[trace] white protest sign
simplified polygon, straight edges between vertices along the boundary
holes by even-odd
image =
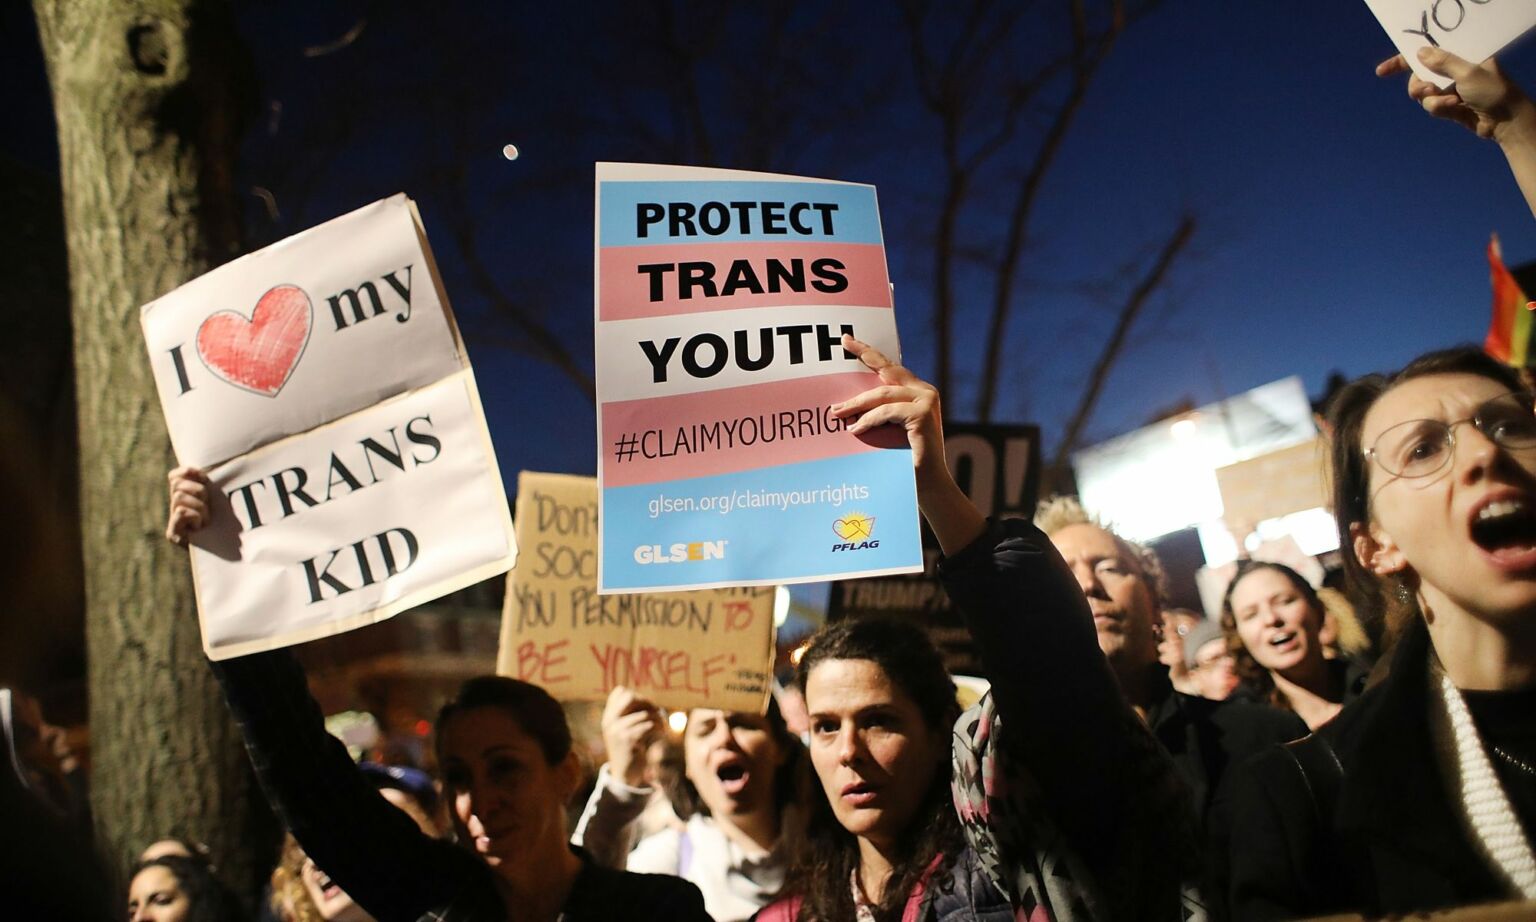
[[[904,433],[892,426],[853,436],[830,407],[878,384],[880,379],[841,345],[846,333],[899,360],[899,341],[874,187],[795,176],[658,165],[598,163],[594,296],[599,440],[599,592],[612,593],[765,585],[920,571],[922,559],[912,458]]]
[[[1479,63],[1496,54],[1536,25],[1536,3],[1531,0],[1366,0],[1367,4],[1417,76],[1443,89],[1454,82],[1430,70],[1418,62],[1417,51],[1426,46],[1439,47],[1473,63]]]
[[[208,273],[144,307],[141,322],[173,445],[180,462],[205,468],[215,486],[213,524],[192,537],[191,559],[206,653],[217,660],[288,645],[373,623],[510,568],[517,555],[510,514],[475,384],[413,203],[399,195],[331,221]]]

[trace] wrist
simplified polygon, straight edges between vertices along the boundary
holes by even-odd
[[[1508,152],[1515,148],[1536,148],[1536,104],[1520,93],[1508,105],[1509,117],[1496,124],[1493,130],[1493,140]]]

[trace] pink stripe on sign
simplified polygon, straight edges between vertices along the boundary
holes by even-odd
[[[852,455],[882,448],[906,447],[905,433],[897,427],[882,427],[876,433],[856,437],[843,431],[841,421],[830,417],[828,406],[880,384],[876,374],[852,372],[650,399],[609,402],[602,406],[602,452],[604,485],[615,487],[717,475],[774,466]]]
[[[883,247],[871,244],[751,242],[747,243],[604,247],[600,252],[600,320],[621,320],[742,308],[813,305],[891,308],[892,302]]]

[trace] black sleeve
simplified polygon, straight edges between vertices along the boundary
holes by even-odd
[[[1006,757],[1019,759],[1038,784],[1058,826],[1085,863],[1107,884],[1131,874],[1154,873],[1149,860],[1169,879],[1182,876],[1166,862],[1178,862],[1170,853],[1198,851],[1193,809],[1187,791],[1172,762],[1124,698],[1100,648],[1085,595],[1067,565],[1046,536],[1028,521],[1012,519],[991,523],[988,532],[962,552],[942,562],[938,571],[953,601],[963,613],[986,670],[1007,742]]]
[[[1315,814],[1305,782],[1290,756],[1278,747],[1233,768],[1225,794],[1230,803],[1229,848],[1227,854],[1230,918],[1262,922],[1313,915],[1319,903],[1308,882],[1309,876],[1304,869],[1312,863],[1312,846],[1317,832]]]
[[[288,651],[276,651],[211,663],[242,733],[256,774],[271,805],[311,859],[363,908],[381,922],[413,922],[429,911],[452,904],[480,903],[490,885],[487,873],[473,857],[450,843],[428,837],[407,815],[384,800],[356,768],[342,743],[327,733],[318,707],[310,696],[302,667]]]

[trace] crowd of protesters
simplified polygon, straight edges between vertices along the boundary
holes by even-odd
[[[1241,561],[1215,618],[1169,609],[1160,561],[1068,497],[1042,502],[1034,521],[985,519],[945,467],[938,392],[876,350],[847,336],[843,345],[881,379],[879,386],[831,407],[853,435],[898,425],[912,448],[921,511],[944,552],[938,574],[975,641],[991,690],[964,713],[940,654],[920,629],[895,619],[849,619],[826,625],[800,650],[791,690],[807,724],[797,733],[774,703],[763,714],[692,708],[678,740],[658,708],[627,688],[614,689],[600,719],[606,756],[583,807],[577,796],[587,779],[562,706],[536,684],[490,675],[467,681],[434,722],[436,779],[415,769],[356,762],[327,729],[296,658],[281,650],[212,663],[265,795],[287,831],[267,892],[249,914],[198,843],[169,839],[149,845],[126,885],[129,920],[542,920],[637,919],[802,922],[1286,919],[1335,913],[1396,914],[1536,897],[1536,408],[1520,374],[1473,348],[1444,349],[1345,386],[1328,407],[1329,484],[1351,604],[1280,562]],[[1428,110],[1496,141],[1536,214],[1536,107],[1497,71],[1429,48],[1420,59],[1457,82],[1447,91],[1412,76],[1408,92]],[[172,471],[168,537],[179,542],[208,523],[210,482],[199,470]],[[12,753],[0,793],[28,790],[67,802],[71,786]],[[1407,70],[1397,57],[1377,68],[1384,77]],[[1383,626],[1371,644],[1361,623]]]

